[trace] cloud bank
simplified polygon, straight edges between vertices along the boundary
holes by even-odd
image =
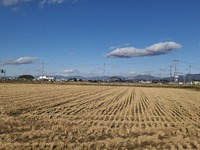
[[[147,47],[144,49],[140,49],[132,47],[130,47],[118,48],[114,50],[110,53],[107,54],[106,57],[115,58],[131,58],[136,57],[153,56],[162,55],[167,54],[171,52],[175,49],[183,47],[181,45],[174,42],[160,42],[162,43],[157,43],[148,47]]]
[[[3,65],[1,66],[6,65],[16,65],[29,64],[34,63],[39,59],[35,57],[20,57],[22,58],[8,60],[4,61],[0,61],[0,65]]]

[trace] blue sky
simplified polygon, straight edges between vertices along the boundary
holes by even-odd
[[[103,74],[103,65],[105,62],[106,75],[119,75],[132,76],[138,74],[151,74],[158,77],[161,69],[163,76],[169,76],[170,65],[173,65],[173,60],[178,60],[177,67],[179,72],[184,73],[188,73],[190,64],[192,73],[200,73],[200,0],[96,0],[0,0],[0,69],[5,69],[8,76],[15,76],[23,74],[41,75],[42,71],[42,64],[44,61],[44,71],[45,75],[71,75],[94,76]]]

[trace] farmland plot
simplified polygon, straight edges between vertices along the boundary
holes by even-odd
[[[182,89],[158,88],[132,87],[118,86],[89,86],[67,85],[55,85],[11,84],[0,84],[0,149],[92,149],[200,149],[200,92]]]

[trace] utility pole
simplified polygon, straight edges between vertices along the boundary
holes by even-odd
[[[189,65],[189,84],[191,84],[191,65]]]
[[[184,85],[186,85],[186,83],[185,76],[186,76],[184,72]]]
[[[150,81],[150,73],[149,71],[148,77],[148,81]]]
[[[162,70],[164,73],[165,69],[160,68],[159,80],[159,84],[162,84],[163,82],[161,78],[162,78]]]
[[[3,72],[4,76],[3,78],[5,78],[6,74],[6,70],[2,70],[4,69],[0,70],[2,74]]]
[[[161,69],[160,67],[159,79],[159,84],[161,84]]]
[[[176,83],[177,82],[178,84],[178,77],[177,74],[178,76],[177,71],[177,66],[178,60],[173,60],[174,66],[174,82]]]
[[[105,62],[104,62],[103,75],[103,85],[105,81]]]
[[[172,81],[172,65],[170,65],[170,85]]]
[[[42,79],[44,75],[44,61],[42,64]]]
[[[4,79],[6,75],[6,70],[3,71],[4,75]]]

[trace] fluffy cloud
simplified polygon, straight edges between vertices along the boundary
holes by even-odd
[[[24,2],[25,4],[25,2],[29,2],[32,0],[2,0],[1,4],[2,2],[2,5],[6,6],[13,5]]]
[[[0,65],[14,65],[29,64],[34,63],[39,59],[35,57],[20,57],[22,58],[8,60],[4,61],[0,61]]]
[[[79,70],[75,69],[67,69],[62,72],[58,73],[57,74],[65,76],[79,76],[86,77],[101,76],[102,74],[103,73],[93,72],[88,71],[84,72],[86,71],[83,72]]]
[[[40,3],[40,5],[49,4],[60,4],[64,2],[64,0],[42,0]]]
[[[71,74],[80,73],[78,72],[80,71],[71,69],[67,69],[63,71],[65,72],[63,73],[67,74]]]
[[[162,43],[158,43],[145,48],[146,49],[140,49],[132,47],[130,47],[118,48],[114,50],[110,53],[106,55],[106,57],[119,58],[127,58],[138,57],[149,56],[153,56],[167,54],[176,49],[181,47],[181,45],[174,42],[160,42]]]
[[[2,2],[0,2],[3,6],[8,6],[15,5],[20,3],[24,3],[33,1],[35,0],[2,0]],[[66,0],[39,0],[39,2],[41,5],[48,4],[60,4],[64,2]]]

